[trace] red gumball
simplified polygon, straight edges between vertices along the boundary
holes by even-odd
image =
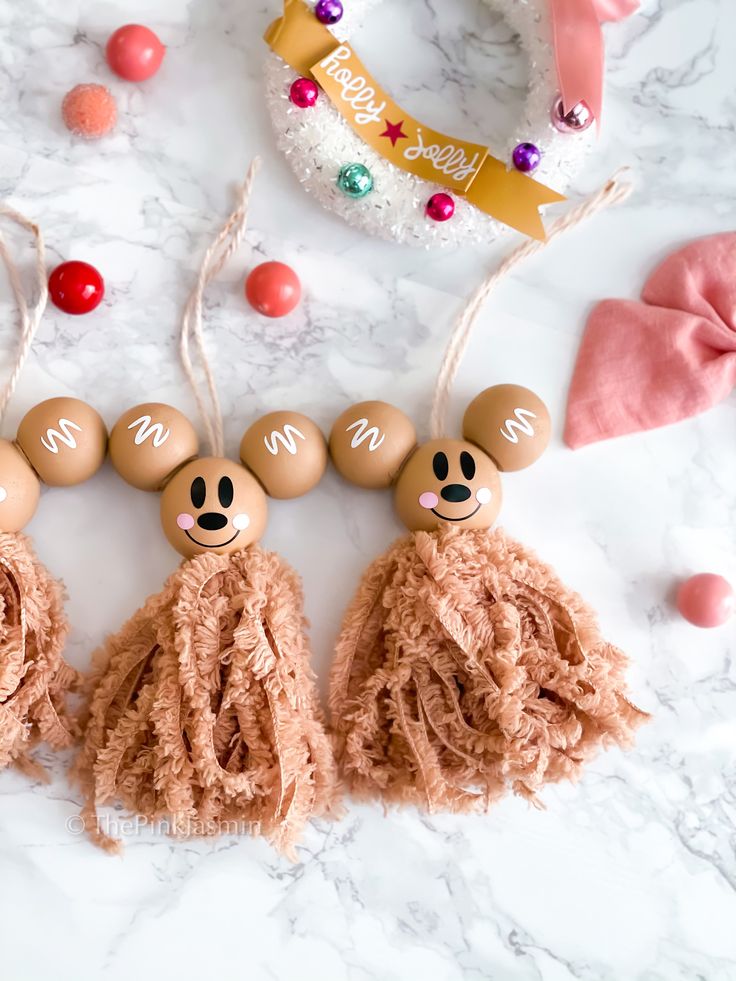
[[[124,79],[135,82],[147,80],[157,72],[161,65],[166,49],[155,33],[145,26],[134,24],[130,24],[119,28],[109,38],[106,49],[106,56],[109,66],[116,74]]]
[[[246,298],[252,307],[264,316],[275,318],[283,317],[292,311],[301,299],[301,285],[298,277],[292,268],[282,262],[272,261],[257,266],[247,277],[245,287]]]
[[[50,275],[48,284],[50,297],[55,306],[67,313],[77,315],[88,313],[95,309],[104,298],[104,281],[99,272],[90,264],[80,261],[67,261],[56,267]]]

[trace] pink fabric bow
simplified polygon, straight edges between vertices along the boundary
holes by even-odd
[[[604,44],[600,26],[601,22],[622,20],[639,8],[639,0],[550,0],[557,71],[564,110],[568,113],[578,102],[585,101],[598,123],[601,117],[604,61]]]
[[[595,307],[587,323],[570,388],[564,439],[572,449],[606,438],[656,428],[698,414],[727,397],[736,384],[736,233],[726,233],[694,241],[669,257],[652,273],[642,292],[642,301],[604,300]]]

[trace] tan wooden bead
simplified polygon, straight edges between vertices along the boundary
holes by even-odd
[[[388,488],[395,480],[404,462],[416,445],[416,432],[413,423],[400,409],[381,401],[367,401],[352,406],[340,415],[332,427],[329,443],[331,457],[336,468],[341,475],[352,483],[368,489]]]
[[[399,517],[410,531],[431,531],[443,524],[453,525],[464,528],[489,528],[497,518],[501,506],[502,496],[500,477],[492,460],[475,445],[459,440],[439,439],[423,444],[413,453],[400,474],[394,494],[395,507]]]
[[[0,532],[17,532],[23,529],[33,516],[37,508],[40,495],[40,483],[37,476],[17,446],[6,440],[0,438]]]
[[[483,448],[495,462],[500,471],[518,471],[532,465],[543,454],[549,443],[551,435],[551,422],[549,413],[544,403],[533,391],[521,386],[508,384],[494,386],[485,390],[472,401],[466,410],[463,422],[463,434],[465,438]]]
[[[208,552],[226,554],[246,547],[259,539],[265,530],[268,508],[266,495],[255,477],[239,464],[223,458],[208,457],[193,460],[178,471],[165,487],[161,500],[161,519],[164,532],[172,547],[186,558]]]
[[[61,397],[49,399],[32,408],[24,417],[19,425],[16,441],[41,480],[51,486],[71,486],[81,483],[94,475],[104,461],[107,445],[107,430],[99,413],[85,402],[74,398]]]
[[[116,470],[126,482],[139,489],[149,491],[160,490],[170,475],[179,467],[197,455],[199,443],[195,428],[180,411],[171,406],[160,403],[146,403],[131,408],[120,417],[113,428],[110,437],[109,449],[111,461]]]
[[[240,457],[244,465],[254,473],[270,497],[280,499],[292,499],[307,494],[321,479],[327,466],[327,445],[323,433],[311,419],[299,413],[287,411],[276,411],[268,414],[253,424],[244,435],[240,445]]]

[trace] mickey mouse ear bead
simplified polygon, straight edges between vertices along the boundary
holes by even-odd
[[[511,472],[527,468],[537,461],[548,447],[551,436],[551,422],[549,412],[541,398],[528,388],[512,384],[503,384],[490,387],[479,394],[467,407],[463,420],[463,434],[465,438],[484,449],[494,461],[500,471]]]
[[[330,455],[337,470],[349,482],[365,489],[377,489],[390,487],[395,480],[403,464],[417,444],[416,430],[410,419],[396,407],[381,401],[367,401],[353,405],[339,416],[332,427],[329,442]]]
[[[170,405],[154,402],[136,406],[123,413],[111,431],[109,447],[111,462],[121,477],[130,485],[139,489],[153,492],[161,490],[170,476],[180,467],[198,455],[199,439],[193,426],[184,414]]]
[[[64,397],[49,399],[32,408],[22,419],[14,442],[0,439],[0,530],[7,532],[21,531],[35,514],[40,495],[40,481],[55,487],[72,486],[84,482],[96,473],[105,458],[107,443],[107,431],[99,413],[88,404],[78,399]]]
[[[304,495],[316,486],[324,474],[327,464],[327,446],[323,433],[311,419],[299,413],[286,411],[268,413],[252,425],[242,437],[239,454],[243,465],[253,472],[268,495],[275,499],[293,499]]]

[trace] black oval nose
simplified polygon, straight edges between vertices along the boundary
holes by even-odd
[[[227,523],[227,517],[221,513],[213,512],[207,512],[200,515],[197,519],[197,524],[202,528],[209,531],[215,531],[223,528]]]
[[[448,502],[459,503],[466,501],[471,495],[471,491],[467,486],[459,484],[450,484],[442,488],[441,493],[441,497]]]

